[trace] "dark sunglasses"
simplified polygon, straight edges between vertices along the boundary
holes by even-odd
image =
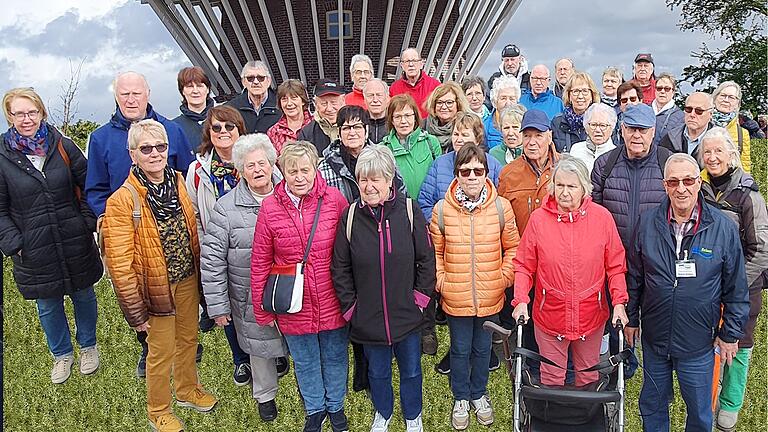
[[[256,80],[260,83],[264,82],[267,78],[267,76],[259,75],[250,75],[245,77],[245,78],[249,83],[253,83]]]
[[[218,133],[222,132],[222,129],[226,129],[227,132],[231,132],[235,129],[236,125],[235,124],[230,122],[226,122],[223,126],[220,124],[212,124],[211,128],[213,132]]]
[[[470,173],[474,172],[475,176],[479,177],[484,175],[486,171],[485,168],[476,168],[472,169],[459,169],[459,175],[462,177],[469,177]]]
[[[712,110],[711,109],[713,108],[702,109],[697,107],[685,106],[683,110],[687,113],[695,112],[697,116],[698,115],[702,115],[704,112]]]
[[[634,97],[622,98],[620,99],[620,103],[627,103],[628,101],[633,103],[638,101],[638,97],[632,96]]]
[[[672,188],[678,188],[681,181],[685,187],[689,187],[694,185],[696,181],[699,177],[695,177],[691,178],[690,177],[682,179],[665,179],[664,182],[667,187]]]
[[[149,155],[152,153],[153,149],[158,151],[156,152],[160,153],[164,153],[168,148],[168,144],[166,143],[162,143],[154,145],[140,146],[139,149],[140,152],[145,155]]]
[[[657,86],[655,87],[657,91],[662,91],[669,92],[673,90],[674,89],[670,86]]]

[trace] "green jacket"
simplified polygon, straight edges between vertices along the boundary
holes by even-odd
[[[395,158],[396,163],[405,183],[409,196],[414,198],[418,197],[419,191],[426,175],[434,160],[442,154],[440,144],[437,138],[418,127],[406,137],[408,150],[401,144],[394,129],[382,140],[381,144],[387,146],[392,152]]]

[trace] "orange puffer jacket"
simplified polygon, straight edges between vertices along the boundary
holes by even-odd
[[[454,197],[459,182],[455,178],[448,189],[442,206],[444,229],[441,233],[439,218],[439,203],[433,210],[430,227],[430,231],[435,247],[437,275],[436,291],[441,293],[441,304],[444,311],[450,316],[471,316],[484,317],[498,313],[502,309],[505,288],[513,286],[514,276],[513,260],[516,254],[519,238],[512,207],[506,199],[500,198],[504,216],[504,228],[502,232],[496,201],[498,194],[491,181],[485,180],[488,192],[486,201],[472,212],[468,212]]]
[[[158,316],[175,315],[175,307],[168,280],[166,262],[155,219],[146,200],[147,190],[131,172],[125,182],[132,184],[138,192],[141,205],[141,221],[135,230],[132,215],[134,206],[132,194],[126,187],[120,187],[108,200],[102,230],[104,238],[105,255],[108,268],[121,310],[130,326],[135,327],[148,321],[149,315]],[[177,173],[177,182],[178,192],[191,242],[197,268],[200,250],[193,207],[185,188],[183,178]]]

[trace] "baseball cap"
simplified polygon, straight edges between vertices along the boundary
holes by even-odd
[[[314,90],[314,96],[320,96],[333,94],[337,95],[341,95],[345,94],[344,90],[334,80],[328,79],[321,79],[317,81]]]
[[[520,51],[518,47],[516,45],[512,44],[508,44],[503,48],[502,53],[502,58],[505,57],[517,57],[520,55]]]
[[[521,126],[521,131],[529,128],[533,128],[542,132],[549,131],[550,129],[550,121],[545,112],[537,109],[532,109],[525,112],[522,119]]]
[[[631,127],[647,129],[655,126],[656,122],[656,118],[652,108],[648,105],[641,103],[642,104],[628,105],[622,116],[622,123],[627,126]]]
[[[648,62],[652,64],[654,63],[652,56],[650,53],[639,53],[635,58],[634,63],[643,62]]]

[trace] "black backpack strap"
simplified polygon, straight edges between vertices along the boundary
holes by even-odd
[[[625,147],[623,145],[617,147],[611,151],[608,157],[605,165],[601,174],[600,181],[601,191],[604,191],[605,187],[605,183],[610,174],[618,160],[621,154]]]
[[[578,370],[570,369],[559,365],[553,361],[533,351],[523,348],[518,348],[516,347],[512,349],[512,355],[516,354],[529,359],[541,362],[560,369],[572,372],[586,372],[597,371],[609,367],[615,367],[620,363],[626,360],[631,356],[631,349],[625,349],[616,354],[612,355],[606,359],[599,362],[594,365],[587,368]]]

